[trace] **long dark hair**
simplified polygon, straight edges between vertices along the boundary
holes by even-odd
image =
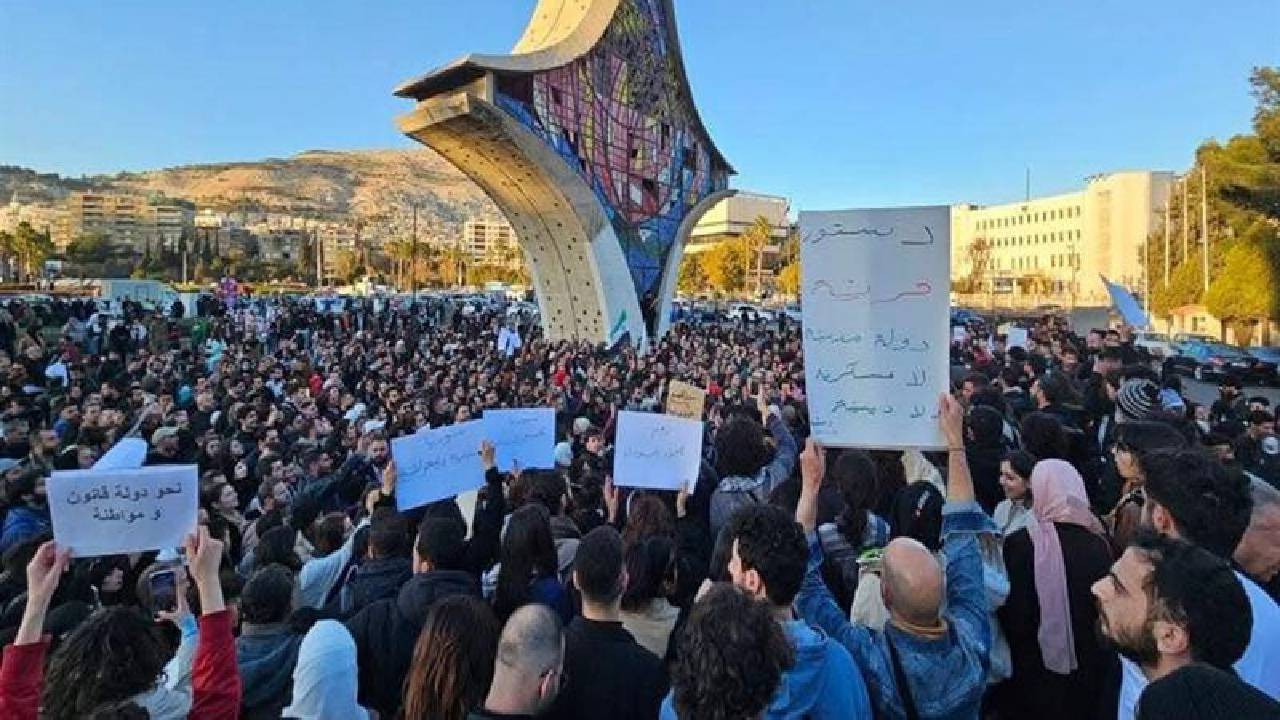
[[[155,624],[133,608],[110,607],[92,615],[65,639],[50,661],[42,695],[43,717],[55,720],[68,720],[84,717],[105,703],[120,702],[154,687],[168,659],[169,652],[155,631]]]
[[[865,452],[857,450],[846,450],[839,455],[828,474],[840,491],[845,507],[836,520],[837,529],[853,547],[860,549],[868,522],[868,512],[873,510],[879,495],[879,485],[876,465]]]
[[[653,600],[665,596],[667,587],[674,587],[677,579],[676,546],[671,537],[657,535],[638,540],[626,550],[625,560],[628,582],[621,601],[622,609],[631,612],[644,612]]]
[[[531,582],[535,579],[556,575],[558,564],[556,551],[550,525],[550,516],[546,508],[539,504],[527,504],[518,509],[510,518],[503,540],[500,567],[493,609],[501,620],[507,618],[517,609],[529,601]]]
[[[437,602],[430,610],[415,646],[410,673],[404,681],[403,720],[464,720],[468,712],[482,703],[491,682],[501,627],[491,608],[481,600],[471,596],[452,596]]]
[[[650,537],[663,536],[674,539],[676,535],[675,522],[670,510],[662,499],[655,495],[647,493],[639,493],[634,495],[629,505],[625,527],[622,533],[624,547],[629,548]]]

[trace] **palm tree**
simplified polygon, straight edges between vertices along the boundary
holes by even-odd
[[[53,252],[53,245],[47,233],[38,233],[26,221],[19,223],[10,242],[12,253],[16,256],[26,275],[30,277],[33,267],[37,266]]]
[[[755,282],[755,293],[757,297],[761,294],[763,279],[763,257],[765,248],[771,244],[773,227],[769,220],[763,216],[758,216],[742,236],[741,239],[747,251],[746,257],[748,265],[745,269],[745,274],[749,276],[754,272]]]
[[[412,282],[411,275],[414,256],[414,250],[411,242],[403,240],[392,240],[385,245],[384,252],[392,264],[391,272],[394,286],[402,289]]]

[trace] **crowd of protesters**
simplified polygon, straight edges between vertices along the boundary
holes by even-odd
[[[101,310],[91,301],[11,302],[0,314],[0,406],[3,410],[0,612],[0,716],[7,718],[519,718],[1038,718],[1280,718],[1280,461],[1271,410],[1228,380],[1212,407],[1199,407],[1121,331],[1077,333],[1053,317],[1034,323],[1022,348],[974,329],[952,345],[955,391],[938,399],[945,448],[939,452],[823,449],[808,438],[801,328],[788,320],[679,324],[645,350],[545,340],[526,318],[445,301],[359,301],[334,309],[307,298],[201,302],[195,321],[180,321],[184,308]],[[55,470],[87,469],[125,437],[146,441],[146,465],[198,465],[201,486],[199,524],[183,549],[74,560],[53,541],[44,481]],[[389,439],[510,407],[553,407],[558,421],[554,471],[497,466],[494,446],[477,447],[487,481],[474,497],[399,511]],[[632,491],[612,484],[612,456],[619,411],[660,411],[674,379],[706,388],[704,463],[690,492]],[[173,601],[157,596],[155,578],[167,572],[176,579]]]

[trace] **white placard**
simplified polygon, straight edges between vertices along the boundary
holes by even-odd
[[[148,451],[148,443],[140,437],[127,437],[121,439],[97,460],[92,467],[93,470],[109,470],[139,468],[143,465]]]
[[[1029,336],[1027,328],[1010,325],[1005,325],[998,331],[1006,336],[1006,349],[1016,347],[1026,349],[1028,344]]]
[[[909,208],[800,213],[805,372],[813,436],[832,446],[944,448],[945,444],[937,420],[938,396],[949,388],[949,282],[950,210],[946,207]]]
[[[620,487],[625,487],[676,490],[686,487],[692,492],[697,480],[701,466],[703,431],[703,422],[652,413],[625,411],[619,414],[618,420],[614,461],[614,484]]]
[[[60,546],[69,547],[75,557],[136,553],[180,547],[185,536],[196,527],[198,500],[198,467],[193,465],[125,469],[60,471],[52,473],[47,488],[54,537]]]
[[[495,446],[497,463],[500,470],[509,471],[516,462],[523,469],[554,469],[555,423],[555,410],[551,408],[516,409],[486,410],[482,417],[486,436]]]
[[[960,326],[952,326],[952,342],[962,344],[966,342],[968,337],[968,333],[967,328]]]
[[[471,421],[392,439],[391,450],[396,468],[396,498],[398,510],[402,511],[418,507],[434,501],[453,497],[463,492],[484,486],[485,473],[479,454],[481,443],[485,439],[483,423],[479,420]]]

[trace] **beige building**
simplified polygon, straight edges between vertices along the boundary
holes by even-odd
[[[486,218],[471,218],[464,223],[461,250],[474,260],[480,261],[500,259],[516,246],[517,241],[513,228],[506,220]]]
[[[694,226],[684,252],[690,254],[698,254],[707,250],[724,240],[743,235],[759,217],[767,218],[771,227],[771,237],[778,246],[786,239],[789,231],[788,211],[789,203],[786,198],[745,192],[739,192],[720,201],[710,208]],[[765,253],[776,252],[776,248],[772,248]]]
[[[1147,241],[1152,232],[1159,229],[1174,177],[1172,172],[1127,171],[1090,176],[1082,191],[993,206],[955,205],[951,211],[952,254],[951,269],[952,284],[964,303],[964,298],[1010,307],[1041,305],[1082,306],[1106,306],[1110,302],[1101,275],[1139,294],[1144,291]]]
[[[52,205],[40,203],[25,203],[14,200],[9,204],[0,208],[0,231],[7,232],[14,232],[20,223],[26,222],[36,231],[40,233],[48,232],[55,241],[62,225],[66,209],[60,205]]]
[[[140,255],[149,248],[153,250],[166,249],[175,252],[184,229],[191,225],[194,215],[191,210],[175,202],[161,198],[151,200],[139,195],[91,192],[76,192],[67,197],[60,230],[54,233],[55,244],[61,251],[76,237],[89,234],[101,234],[115,244],[127,246]]]
[[[761,266],[762,281],[767,282],[778,266],[778,253],[790,230],[790,223],[788,219],[789,201],[783,197],[744,192],[739,192],[720,201],[710,208],[693,227],[684,250],[686,254],[695,255],[705,252],[723,241],[742,236],[761,217],[767,218],[771,228],[771,243],[764,248]],[[745,279],[750,287],[757,281],[754,269]]]

